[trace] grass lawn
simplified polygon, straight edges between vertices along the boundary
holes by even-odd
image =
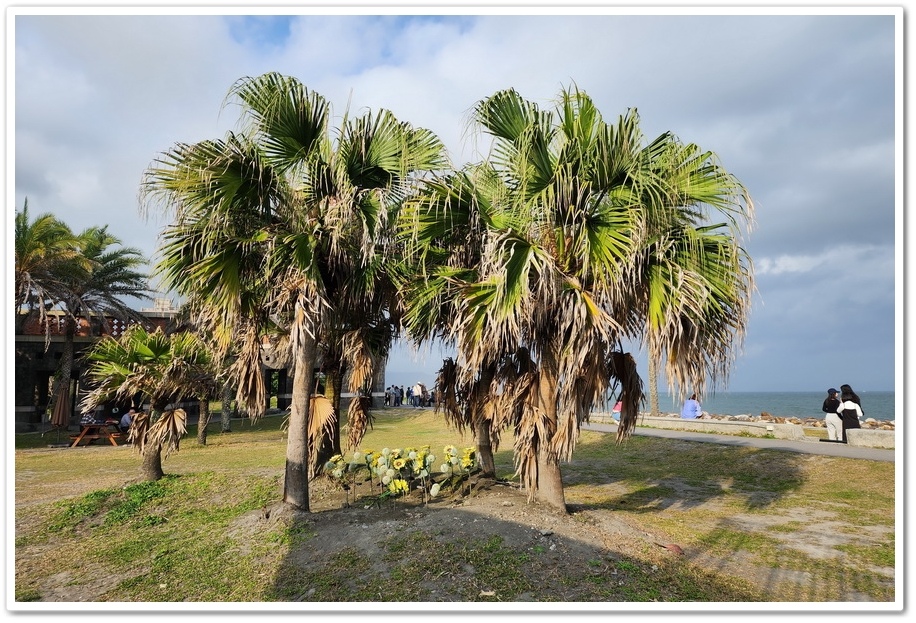
[[[562,465],[569,515],[554,517],[536,505],[493,498],[488,509],[501,511],[502,536],[471,537],[437,517],[449,517],[465,509],[442,500],[425,509],[396,504],[377,508],[340,508],[342,495],[324,478],[313,485],[311,517],[304,520],[265,516],[281,497],[286,445],[281,416],[257,421],[235,420],[232,433],[220,434],[218,421],[211,426],[207,447],[197,446],[193,426],[180,448],[163,462],[167,477],[156,483],[138,482],[139,458],[129,447],[48,448],[55,435],[17,434],[15,462],[15,599],[26,608],[50,601],[74,601],[77,594],[93,602],[481,601],[680,602],[870,602],[888,604],[896,599],[894,464],[643,437],[616,446],[611,435],[584,430],[572,462]],[[467,446],[474,441],[449,429],[430,410],[380,409],[360,449]],[[515,485],[511,435],[504,436],[497,457],[499,477]],[[553,527],[523,546],[512,541],[513,529],[548,523]],[[381,531],[361,550],[349,535],[365,534],[367,529]],[[689,554],[676,557],[658,545],[677,543]],[[454,564],[442,566],[440,556],[446,555]],[[475,511],[473,496],[465,508]]]

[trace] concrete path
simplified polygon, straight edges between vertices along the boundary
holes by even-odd
[[[746,437],[651,428],[636,427],[634,435],[659,437],[689,441],[761,448],[795,452],[880,461],[895,462],[896,450],[851,446],[845,444],[814,441],[799,441],[776,439],[761,437]],[[617,424],[590,423],[582,426],[583,430],[612,433],[616,434]]]

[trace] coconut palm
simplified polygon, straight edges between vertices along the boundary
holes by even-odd
[[[417,236],[413,254],[433,259],[426,281],[441,288],[426,287],[416,307],[418,316],[425,316],[438,295],[450,297],[448,333],[458,347],[457,368],[469,385],[476,375],[496,364],[499,394],[487,396],[511,406],[497,410],[515,426],[515,461],[530,497],[565,509],[559,464],[571,457],[578,435],[594,404],[619,390],[625,403],[617,440],[632,432],[644,394],[633,358],[622,350],[623,341],[645,339],[650,300],[639,267],[650,241],[662,239],[666,229],[701,222],[709,206],[723,210],[730,223],[740,223],[748,208],[740,184],[716,165],[709,154],[681,144],[669,133],[645,146],[634,110],[612,125],[605,122],[589,97],[576,89],[563,90],[555,111],[545,111],[508,89],[483,100],[474,108],[474,120],[494,139],[486,178],[490,192],[478,193],[477,204],[486,206],[479,266],[464,265],[437,251],[435,225],[428,226],[428,242]],[[745,322],[748,271],[739,263],[722,262],[720,268],[738,275],[719,275],[719,297],[700,286],[691,290],[692,302],[666,306],[665,321],[654,334],[669,356],[668,368],[675,381],[700,385],[707,372],[728,369],[721,360]],[[449,212],[459,202],[440,202],[435,193],[423,218],[443,225],[466,220]],[[729,250],[737,245],[727,234],[723,241]],[[691,184],[700,184],[702,192],[692,192]]]
[[[179,332],[167,335],[160,328],[151,333],[140,325],[133,325],[118,338],[106,337],[95,344],[85,356],[89,363],[87,374],[93,387],[80,404],[84,413],[93,411],[100,405],[112,399],[133,401],[139,394],[150,407],[150,412],[134,417],[128,438],[142,456],[141,473],[144,480],[157,480],[163,477],[162,452],[178,451],[180,439],[186,432],[186,413],[173,405],[184,397],[200,393],[200,388],[214,386],[211,350],[192,332]]]
[[[294,78],[272,73],[236,82],[228,98],[240,105],[245,128],[221,140],[174,147],[149,168],[144,186],[150,195],[164,198],[177,220],[166,229],[166,244],[159,269],[167,284],[180,292],[199,292],[205,313],[225,337],[241,344],[234,372],[239,381],[238,397],[255,417],[263,410],[263,382],[259,368],[260,343],[268,320],[288,328],[294,378],[287,452],[284,502],[308,511],[309,419],[314,370],[326,317],[345,317],[355,295],[372,296],[372,290],[360,294],[344,288],[351,274],[370,265],[376,254],[383,252],[391,215],[413,185],[415,172],[442,165],[442,146],[433,134],[398,121],[387,111],[344,120],[335,138],[331,133],[329,104]]]

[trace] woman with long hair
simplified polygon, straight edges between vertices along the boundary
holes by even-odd
[[[859,397],[848,384],[841,385],[840,404],[837,412],[842,421],[842,441],[847,443],[847,430],[854,428],[861,428],[860,419],[864,416],[861,406],[861,401]]]

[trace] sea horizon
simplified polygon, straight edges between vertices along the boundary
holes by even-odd
[[[764,392],[740,391],[715,392],[699,399],[703,411],[713,415],[744,415],[759,416],[765,412],[777,417],[822,418],[824,414],[821,408],[827,395],[826,390],[818,391],[770,391]],[[892,421],[896,419],[896,390],[868,391],[855,390],[861,400],[864,417],[884,421]],[[666,393],[659,393],[659,411],[666,413],[680,412],[682,404]],[[643,410],[649,410],[649,400],[647,395]]]

